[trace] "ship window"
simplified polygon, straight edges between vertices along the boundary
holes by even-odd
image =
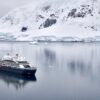
[[[30,66],[28,65],[24,65],[25,68],[30,68]]]

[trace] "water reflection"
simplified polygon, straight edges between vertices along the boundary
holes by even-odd
[[[35,62],[40,64],[39,66],[40,68],[43,67],[42,70],[44,67],[46,72],[48,69],[49,68],[54,69],[55,67],[57,72],[59,70],[63,72],[64,71],[68,71],[68,72],[70,76],[73,72],[74,75],[78,75],[77,74],[81,77],[87,77],[91,79],[93,79],[93,78],[97,80],[99,80],[100,70],[100,66],[99,68],[100,62],[99,58],[100,54],[99,52],[100,50],[100,46],[96,46],[99,44],[77,44],[71,45],[72,44],[67,44],[63,45],[58,45],[60,46],[56,45],[46,46],[47,47],[43,46],[41,47],[38,46],[33,48],[35,54],[36,52],[37,56],[32,57],[37,59],[33,59],[37,61]],[[34,49],[36,48],[38,47],[38,49]]]
[[[6,83],[7,87],[9,88],[10,85],[14,86],[14,87],[16,90],[24,88],[28,83],[32,82],[36,82],[37,80],[35,76],[35,75],[31,77],[17,76],[19,75],[15,76],[17,75],[13,75],[9,73],[0,72],[0,80],[1,80]]]
[[[78,75],[83,76],[97,79],[98,80],[99,80],[100,70],[100,66],[99,68],[100,62],[98,56],[96,53],[98,53],[94,50],[88,51],[90,53],[88,55],[85,55],[85,52],[83,53],[84,55],[83,57],[81,53],[80,52],[80,56],[78,58],[74,57],[67,61],[68,65],[68,67],[69,71],[75,74],[80,74]]]
[[[78,61],[73,61],[73,60],[69,62],[68,63],[69,68],[72,73],[80,73],[81,75],[85,75],[87,71],[88,74],[90,70],[89,67],[90,69],[90,66],[87,66],[84,62],[80,60]],[[88,70],[88,69],[89,69],[89,70]]]
[[[33,98],[36,100],[42,100],[40,99],[47,100],[96,100],[100,100],[100,51],[100,45],[99,43],[93,44],[70,43],[69,45],[68,43],[62,44],[48,44],[44,45],[42,44],[34,45],[30,45],[27,43],[13,43],[12,50],[10,50],[11,48],[10,43],[4,47],[5,48],[0,49],[0,56],[1,58],[4,53],[11,51],[12,52],[14,53],[18,52],[20,55],[25,56],[26,59],[32,64],[37,67],[37,69],[36,76],[38,81],[34,80],[32,81],[18,77],[18,78],[12,76],[4,75],[0,75],[0,97],[1,99],[2,94],[4,99],[1,100],[5,100],[5,94],[4,96],[2,91],[8,95],[8,100],[13,100],[14,97],[16,100],[30,100]],[[14,96],[13,98],[12,98],[10,93],[6,92],[6,89],[8,89],[11,93],[14,91]],[[15,91],[21,88],[25,88],[21,91]],[[14,90],[10,87],[9,87],[10,85],[14,87],[15,87]],[[5,87],[4,81],[8,87],[8,88]],[[33,83],[31,84],[27,84],[31,82]],[[37,82],[34,85],[33,82]],[[7,48],[5,47],[8,46]]]
[[[44,57],[45,66],[49,66],[49,67],[54,65],[56,60],[56,56],[55,52],[49,49],[45,48],[44,50],[44,54],[43,59]]]

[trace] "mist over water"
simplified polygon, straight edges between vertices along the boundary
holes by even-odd
[[[18,53],[22,56],[26,56],[24,57],[33,65],[37,67],[36,78],[37,79],[32,81],[28,80],[25,80],[21,78],[17,78],[12,76],[5,75],[0,73],[0,96],[1,100],[52,100],[100,100],[100,94],[99,96],[100,90],[100,44],[98,43],[73,43],[45,44],[31,45],[28,43],[23,42],[21,43],[16,43],[18,42],[13,43],[1,42],[0,45],[1,46],[0,51],[0,58],[6,53],[10,51],[11,55],[16,55],[14,54]]]

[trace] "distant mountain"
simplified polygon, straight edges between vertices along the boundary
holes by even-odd
[[[97,36],[99,39],[100,33],[100,0],[59,0],[50,0],[52,1],[38,2],[34,2],[25,6],[17,8],[10,12],[6,15],[0,19],[0,32],[5,34],[5,33],[13,37],[14,39],[19,40],[37,40],[41,39],[40,37],[42,37],[42,41],[43,40],[47,39],[48,36],[48,40],[52,41],[52,37],[51,39],[52,36],[54,40],[65,41],[72,41],[74,38],[74,41],[85,40],[87,39],[93,41],[91,40],[95,40]],[[55,36],[55,40],[54,38]]]

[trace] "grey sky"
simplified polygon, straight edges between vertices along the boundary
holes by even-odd
[[[19,6],[20,6],[33,2],[35,0],[0,0],[0,17],[4,16],[6,13],[15,8]]]

